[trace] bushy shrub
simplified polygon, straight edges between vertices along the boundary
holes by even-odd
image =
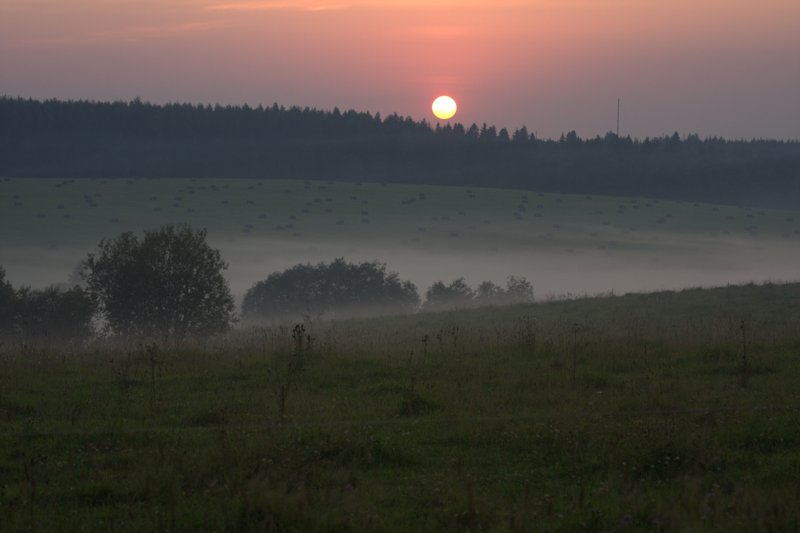
[[[54,285],[40,290],[23,287],[16,292],[14,325],[16,334],[27,344],[62,342],[83,342],[92,335],[92,321],[95,315],[96,305],[90,294],[85,290],[77,286],[66,289]]]
[[[80,342],[89,338],[92,333],[92,322],[95,315],[95,303],[87,291],[77,286],[65,288],[54,285],[41,290],[25,287],[15,290],[5,278],[5,270],[0,266],[0,339],[23,343],[27,345],[46,343],[65,343]]]
[[[9,334],[13,328],[14,308],[15,295],[14,290],[10,283],[6,279],[6,274],[4,268],[0,266],[0,336]]]
[[[483,281],[475,291],[467,285],[463,278],[459,278],[447,285],[440,281],[435,282],[426,292],[426,298],[423,308],[427,310],[437,310],[466,308],[493,305],[505,305],[532,302],[534,298],[533,285],[524,277],[509,276],[505,289],[491,281]]]
[[[279,273],[273,273],[264,280],[256,283],[245,295],[242,307],[242,314],[244,319],[287,319],[309,314],[330,313],[344,315],[391,312],[406,312],[415,310],[420,303],[417,288],[411,282],[400,280],[397,273],[388,271],[386,264],[376,261],[357,263],[348,263],[341,257],[329,263],[300,264]]]
[[[426,298],[424,306],[426,310],[431,310],[448,309],[472,306],[475,297],[475,293],[466,283],[463,276],[446,285],[441,281],[435,282],[426,292]]]

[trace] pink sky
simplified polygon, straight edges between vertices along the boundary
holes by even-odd
[[[280,104],[401,114],[431,120],[430,103],[439,94],[451,94],[461,106],[455,119],[466,124],[488,122],[512,129],[523,125],[547,138],[572,129],[587,137],[614,129],[617,97],[623,100],[621,133],[642,137],[677,132],[732,137],[800,138],[800,0],[426,0],[2,0],[0,7],[0,95],[108,100],[140,98],[155,102]]]

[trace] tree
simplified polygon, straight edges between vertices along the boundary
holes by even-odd
[[[5,278],[6,274],[4,268],[0,265],[0,335],[9,334],[13,326],[14,312],[15,294],[14,290],[10,283]]]
[[[256,283],[245,295],[242,306],[243,318],[250,319],[298,316],[311,313],[325,313],[329,312],[351,314],[384,312],[407,312],[417,308],[419,304],[417,289],[410,281],[401,281],[397,273],[387,271],[386,264],[374,261],[355,264],[346,262],[343,258],[338,258],[330,263],[321,262],[316,265],[300,264],[279,273],[273,273],[264,280]]]
[[[96,309],[95,301],[88,292],[77,286],[67,289],[56,286],[50,286],[38,291],[25,286],[16,292],[15,307],[15,329],[25,343],[54,342],[82,342],[92,335],[92,322]]]
[[[491,281],[483,281],[478,287],[475,296],[475,302],[479,305],[495,305],[501,303],[501,302],[505,296],[505,290]]]
[[[467,307],[472,304],[474,296],[474,292],[465,282],[463,276],[446,285],[441,281],[435,282],[426,292],[426,298],[424,306],[427,310],[438,310],[452,308]]]
[[[101,310],[111,329],[118,334],[138,337],[155,335],[179,340],[191,335],[208,335],[226,331],[233,320],[234,301],[222,272],[227,268],[218,250],[211,248],[206,241],[207,230],[196,230],[186,225],[167,225],[155,230],[146,231],[142,240],[131,232],[126,232],[111,240],[101,240],[96,254],[90,254],[83,264],[83,276],[91,293],[97,298]]]
[[[518,129],[514,132],[512,140],[516,143],[526,143],[530,140],[530,136],[526,127],[522,125],[522,127]]]
[[[534,293],[532,284],[524,277],[509,276],[507,280],[505,295],[506,301],[509,303],[526,303],[534,301]]]

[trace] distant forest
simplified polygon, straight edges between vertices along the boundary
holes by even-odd
[[[136,100],[131,102],[47,101],[2,97],[0,101],[0,177],[185,177],[315,179],[515,188],[564,193],[629,195],[769,207],[800,208],[800,145],[799,141],[702,139],[695,135],[634,139],[611,134],[583,140],[573,130],[557,139],[539,139],[524,127],[512,132],[485,125],[433,124],[395,115],[384,116],[364,112],[299,108],[177,104],[155,105]]]

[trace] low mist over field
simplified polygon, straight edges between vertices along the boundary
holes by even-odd
[[[253,283],[295,264],[345,258],[350,261],[378,259],[423,290],[435,281],[463,277],[473,286],[486,279],[501,283],[510,275],[524,276],[533,282],[537,297],[653,290],[754,281],[795,279],[800,250],[800,218],[794,212],[636,198],[549,194],[515,190],[315,181],[173,179],[169,180],[95,180],[11,179],[0,182],[2,262],[12,283],[36,286],[69,281],[76,265],[104,238],[112,238],[124,231],[140,232],[162,224],[184,222],[209,229],[209,242],[220,250],[230,266],[225,275],[238,299]]]

